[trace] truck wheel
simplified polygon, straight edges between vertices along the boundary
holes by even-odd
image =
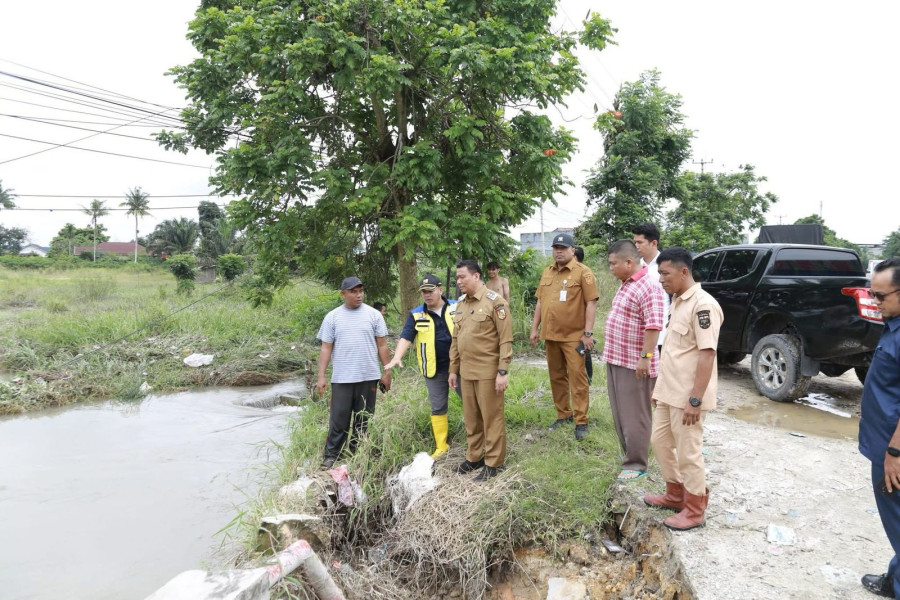
[[[758,391],[763,395],[775,401],[784,402],[792,401],[805,395],[811,380],[810,376],[802,376],[800,366],[801,353],[799,340],[793,336],[782,334],[774,334],[763,337],[755,346],[752,353],[751,374]]]
[[[868,371],[868,367],[864,366],[858,366],[854,368],[856,375],[861,383],[865,383],[865,379]]]

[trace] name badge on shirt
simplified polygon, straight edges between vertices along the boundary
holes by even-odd
[[[559,301],[564,302],[566,301],[567,297],[567,290],[561,290],[559,294]]]

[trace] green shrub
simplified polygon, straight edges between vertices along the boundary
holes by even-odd
[[[312,295],[301,298],[295,305],[295,315],[292,321],[298,334],[303,335],[315,335],[327,313],[341,304],[341,299],[336,293],[324,293],[322,294]]]
[[[178,254],[169,258],[166,262],[167,267],[177,280],[182,281],[194,281],[196,276],[196,260],[194,256],[187,254]]]
[[[246,263],[242,256],[234,254],[223,254],[218,257],[216,266],[219,273],[226,281],[232,281],[246,270]]]

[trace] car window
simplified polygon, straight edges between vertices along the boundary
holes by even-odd
[[[770,274],[774,276],[865,276],[865,271],[860,260],[855,253],[847,251],[819,249],[786,248],[779,251]]]
[[[716,261],[722,253],[718,252],[713,252],[711,253],[702,255],[694,258],[692,273],[695,281],[700,282],[710,281],[711,272]]]
[[[741,249],[743,250],[730,250],[725,253],[717,274],[714,281],[725,281],[738,279],[751,273],[755,265],[759,250]]]

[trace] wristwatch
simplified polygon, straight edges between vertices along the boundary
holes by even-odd
[[[654,354],[653,352],[644,352],[643,350],[640,354],[640,358],[651,358],[655,355]]]
[[[506,376],[508,373],[508,371],[504,369],[498,369],[498,374],[502,376]]]
[[[592,337],[592,331],[584,331],[584,336],[587,337]]]
[[[900,457],[900,449],[896,448],[897,447],[888,446],[887,449],[887,453],[894,457]]]
[[[689,402],[692,407],[697,407],[701,406],[701,399],[700,399],[696,397],[689,397]]]

